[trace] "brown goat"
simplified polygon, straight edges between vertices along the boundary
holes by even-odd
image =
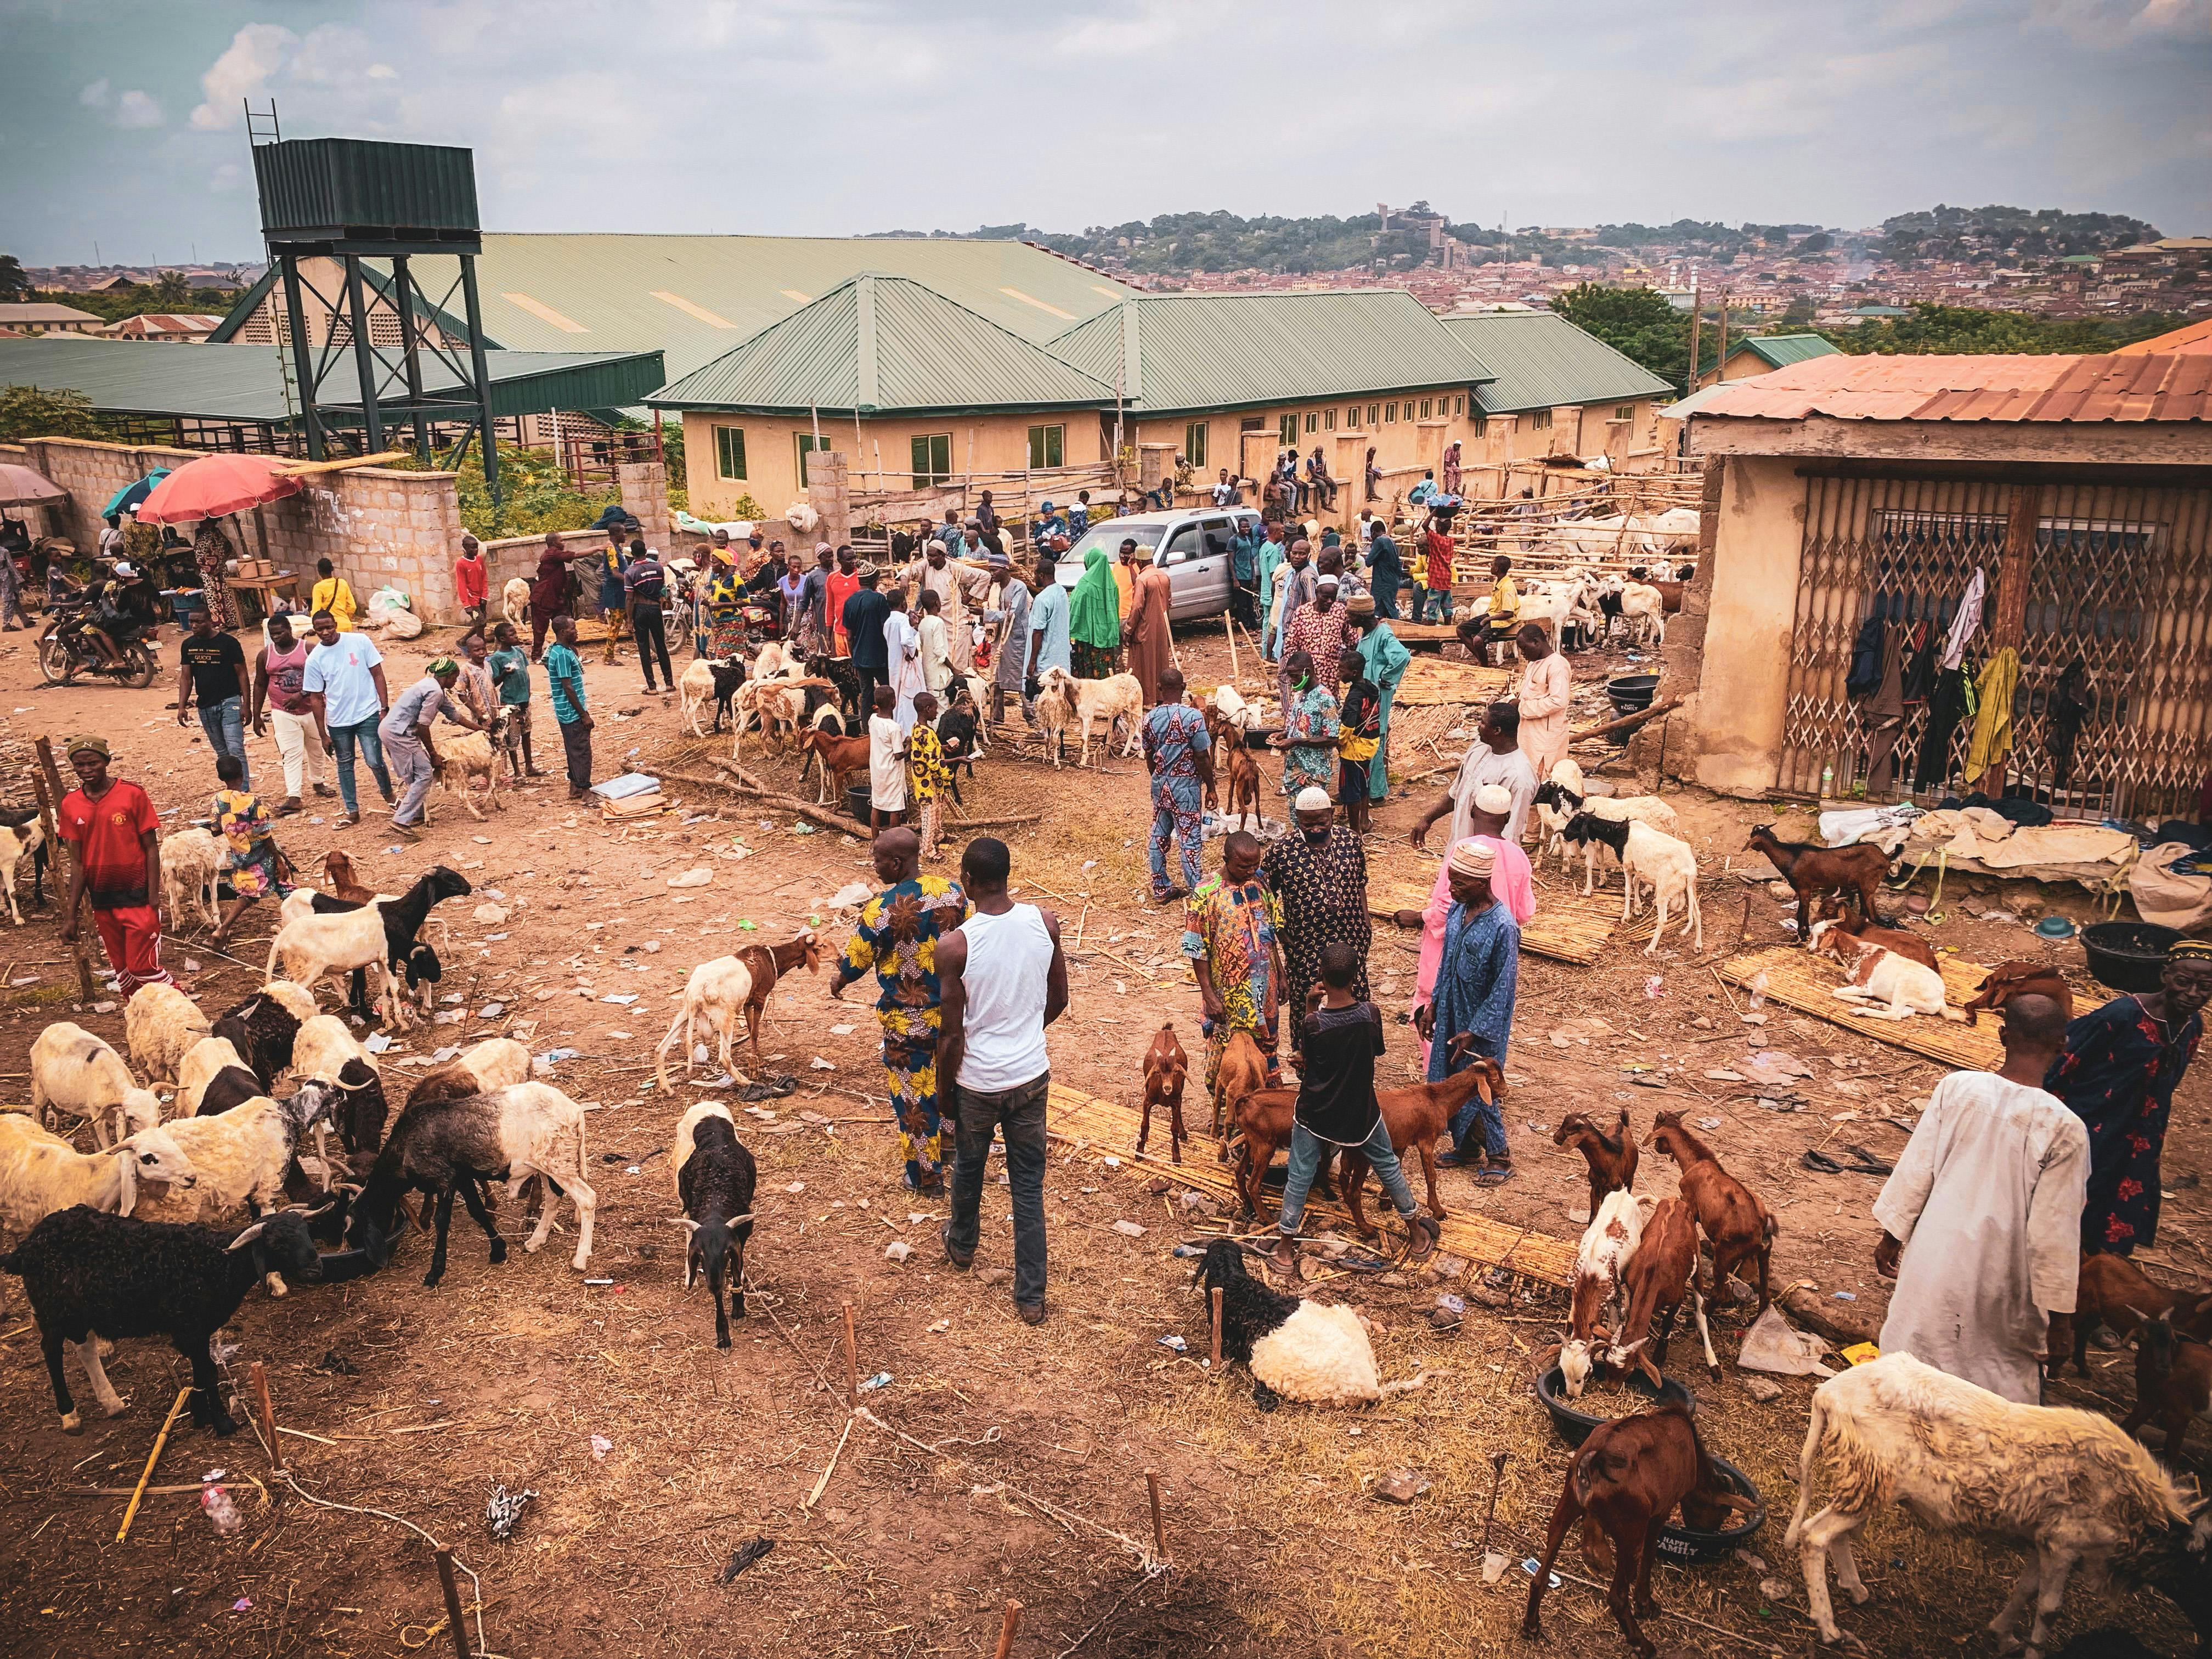
[[[1521,1630],[1524,1640],[1541,1639],[1540,1607],[1556,1557],[1570,1526],[1582,1520],[1584,1559],[1596,1575],[1611,1578],[1607,1600],[1628,1644],[1643,1659],[1652,1659],[1657,1650],[1637,1622],[1660,1611],[1650,1592],[1650,1577],[1662,1527],[1679,1504],[1689,1526],[1718,1531],[1727,1515],[1750,1510],[1750,1502],[1723,1487],[1686,1409],[1671,1402],[1657,1410],[1602,1423],[1574,1454],[1534,1575]]]
[[[1886,927],[1862,917],[1844,914],[1833,894],[1823,899],[1820,915],[1815,919],[1813,935],[1807,938],[1806,944],[1817,951],[1822,948],[1848,966],[1856,955],[1834,942],[1841,935],[1864,944],[1881,946],[1894,953],[1931,968],[1938,967],[1936,951],[1926,940],[1904,929]]]
[[[2016,959],[2006,961],[1990,969],[1973,998],[1961,1006],[1969,1024],[1976,1024],[1980,1010],[2002,1011],[2012,999],[2027,994],[2047,997],[2058,1004],[2064,1019],[2073,1018],[2073,994],[2061,971],[2051,963]]]
[[[1435,1144],[1472,1094],[1480,1092],[1486,1102],[1495,1103],[1503,1093],[1503,1070],[1493,1059],[1479,1057],[1465,1068],[1442,1082],[1376,1091],[1376,1098],[1389,1133],[1392,1146],[1402,1158],[1410,1151],[1418,1153],[1425,1174],[1429,1209],[1438,1222],[1447,1218],[1437,1188]],[[1370,1165],[1362,1147],[1344,1147],[1338,1158],[1340,1191],[1355,1228],[1364,1237],[1373,1237],[1377,1229],[1367,1223],[1362,1200],[1364,1183]]]
[[[1237,828],[1245,828],[1248,814],[1255,830],[1261,821],[1260,775],[1255,758],[1245,744],[1243,729],[1217,713],[1209,719],[1216,781],[1206,789],[1207,803],[1223,818],[1234,817]]]
[[[1824,848],[1808,843],[1782,842],[1766,824],[1753,828],[1745,850],[1762,852],[1793,889],[1797,899],[1797,932],[1800,941],[1808,939],[1814,901],[1828,892],[1855,898],[1863,918],[1872,923],[1881,921],[1875,897],[1892,866],[1892,857],[1877,846],[1863,843],[1844,848]]]
[[[356,904],[366,904],[375,897],[374,892],[359,884],[350,859],[343,851],[333,848],[326,855],[323,865],[332,896]]]
[[[1188,1060],[1170,1024],[1164,1024],[1149,1045],[1143,1061],[1144,1088],[1142,1116],[1134,1150],[1139,1155],[1144,1151],[1155,1105],[1165,1108],[1170,1139],[1171,1163],[1180,1164],[1180,1142],[1186,1136],[1182,1113],[1182,1097],[1188,1072]]]
[[[2136,1401],[2122,1428],[2135,1436],[2154,1414],[2166,1431],[2165,1455],[2168,1462],[2178,1462],[2191,1419],[2212,1409],[2212,1346],[2183,1336],[2166,1318],[2145,1319],[2136,1332]]]
[[[1212,1095],[1212,1132],[1218,1140],[1218,1156],[1222,1162],[1229,1158],[1231,1133],[1238,1125],[1241,1103],[1250,1093],[1269,1086],[1266,1058],[1250,1032],[1241,1028],[1231,1032],[1224,1045],[1216,1068]]]
[[[2081,1257],[2072,1320],[2072,1352],[2077,1374],[2088,1376],[2086,1356],[2091,1335],[2100,1322],[2124,1338],[2143,1318],[2169,1318],[2183,1334],[2200,1341],[2212,1340],[2212,1291],[2170,1290],[2150,1279],[2127,1257],[2100,1252]]]
[[[1299,1090],[1296,1088],[1274,1087],[1252,1090],[1236,1103],[1236,1125],[1241,1137],[1235,1171],[1243,1217],[1255,1217],[1265,1175],[1276,1152],[1289,1143]]]
[[[750,1045],[757,1066],[764,1065],[758,1036],[767,999],[781,975],[803,966],[806,971],[819,973],[821,963],[821,944],[811,929],[803,931],[793,939],[775,945],[750,945],[739,948],[732,953],[750,974],[750,991],[743,1007]]]
[[[870,738],[865,735],[853,738],[832,737],[811,725],[798,727],[797,744],[805,753],[801,763],[801,780],[810,759],[822,769],[820,799],[826,802],[842,799],[847,787],[847,779],[855,773],[866,773],[870,764]]]
[[[1689,1204],[1711,1249],[1711,1278],[1704,1293],[1708,1301],[1718,1304],[1722,1284],[1729,1273],[1753,1261],[1757,1263],[1759,1302],[1753,1317],[1771,1305],[1769,1282],[1771,1249],[1778,1229],[1773,1216],[1750,1189],[1724,1170],[1711,1151],[1684,1126],[1680,1111],[1657,1114],[1650,1139],[1653,1147],[1672,1158],[1680,1168],[1680,1194]]]
[[[1717,1381],[1722,1372],[1711,1345],[1703,1301],[1693,1285],[1698,1252],[1695,1216],[1685,1200],[1674,1199],[1661,1201],[1644,1222],[1639,1240],[1622,1273],[1624,1309],[1620,1328],[1606,1356],[1608,1364],[1623,1370],[1641,1369],[1656,1387],[1662,1384],[1662,1370],[1674,1322],[1686,1296],[1691,1302],[1710,1373]],[[1655,1318],[1660,1321],[1656,1341],[1650,1341]]]
[[[1554,1146],[1576,1147],[1589,1164],[1589,1214],[1595,1217],[1607,1193],[1631,1189],[1640,1157],[1627,1109],[1621,1109],[1614,1135],[1609,1138],[1585,1113],[1566,1115],[1553,1133]]]

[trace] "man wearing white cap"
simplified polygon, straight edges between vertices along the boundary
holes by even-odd
[[[1530,862],[1522,848],[1502,837],[1510,805],[1510,793],[1500,785],[1487,785],[1477,792],[1471,819],[1472,840],[1491,849],[1497,858],[1490,879],[1491,889],[1517,926],[1524,926],[1537,910]],[[1445,928],[1453,906],[1449,860],[1438,872],[1429,902],[1422,910],[1398,909],[1392,918],[1398,927],[1422,931],[1414,1006],[1416,1011],[1430,1000],[1442,957]]]
[[[1516,981],[1519,928],[1492,889],[1498,854],[1480,839],[1470,838],[1455,843],[1446,862],[1453,905],[1447,921],[1432,1000],[1414,1015],[1415,1030],[1431,1044],[1425,1079],[1439,1083],[1480,1055],[1505,1064]],[[1512,1169],[1500,1110],[1476,1092],[1449,1125],[1455,1148],[1438,1161],[1453,1165],[1486,1164],[1477,1180],[1492,1185],[1509,1178]]]
[[[1348,828],[1336,823],[1334,806],[1326,789],[1309,785],[1292,799],[1295,830],[1276,841],[1261,861],[1261,877],[1281,906],[1279,936],[1285,956],[1285,984],[1279,1005],[1291,1012],[1294,1047],[1299,1046],[1299,1019],[1309,989],[1318,981],[1322,950],[1334,941],[1351,945],[1360,964],[1354,995],[1363,1000],[1369,995],[1365,963],[1373,935],[1366,902],[1367,874],[1362,839]]]

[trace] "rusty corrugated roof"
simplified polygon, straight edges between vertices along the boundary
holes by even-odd
[[[2114,355],[2129,356],[2212,353],[2212,318],[2208,318],[2144,341],[2118,348]]]
[[[2201,421],[2212,416],[2212,356],[2155,354],[2138,356],[1836,356],[1808,360],[1742,381],[1731,382],[1697,410],[1697,417],[1798,419],[1814,415],[1848,419],[2087,422]]]

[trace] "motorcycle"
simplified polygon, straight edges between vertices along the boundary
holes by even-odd
[[[86,608],[82,604],[64,604],[51,615],[38,643],[38,659],[47,684],[68,685],[81,673],[112,679],[131,689],[143,689],[153,684],[159,665],[149,640],[134,638],[121,645],[118,666],[103,664],[99,650],[88,635]]]

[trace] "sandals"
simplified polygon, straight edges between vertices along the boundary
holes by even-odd
[[[1515,1171],[1514,1166],[1492,1164],[1474,1170],[1473,1179],[1479,1187],[1499,1187],[1514,1177]]]
[[[1848,1161],[1840,1161],[1816,1148],[1808,1148],[1801,1160],[1802,1166],[1816,1172],[1830,1174],[1856,1173],[1885,1177],[1893,1172],[1893,1166],[1879,1159],[1862,1146],[1848,1146],[1844,1150],[1851,1156]]]

